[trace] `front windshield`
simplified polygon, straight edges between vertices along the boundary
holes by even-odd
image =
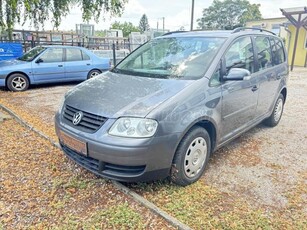
[[[195,80],[203,77],[222,44],[226,38],[200,37],[162,38],[164,37],[156,39],[150,41],[135,51],[113,69],[114,72],[143,77],[160,78],[170,78],[186,80]]]
[[[23,61],[27,61],[29,62],[36,58],[36,57],[46,49],[45,47],[36,47],[32,49],[26,53],[22,56],[17,59]]]

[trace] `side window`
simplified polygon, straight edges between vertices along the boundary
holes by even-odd
[[[269,38],[264,36],[258,36],[256,37],[255,38],[255,44],[257,52],[258,60],[258,69],[261,70],[268,68],[272,66],[272,59],[270,42]]]
[[[82,57],[81,50],[73,48],[67,48],[66,51],[66,61],[81,61],[82,59]]]
[[[225,56],[226,68],[227,74],[231,68],[241,68],[249,70],[252,74],[254,71],[254,59],[252,42],[250,37],[242,37],[244,38],[240,38],[234,42],[226,53]]]
[[[83,50],[82,53],[83,60],[90,60],[90,58]]]
[[[272,50],[272,54],[273,58],[272,59],[273,65],[277,65],[282,63],[285,62],[285,55],[284,48],[282,42],[278,39],[274,38],[271,38]]]
[[[62,62],[63,60],[63,49],[61,48],[50,48],[46,50],[46,52],[39,58],[45,63]]]

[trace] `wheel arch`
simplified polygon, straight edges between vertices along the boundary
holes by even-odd
[[[282,89],[280,93],[281,94],[283,95],[284,99],[284,104],[286,102],[287,94],[287,88],[286,87]]]
[[[187,127],[180,137],[176,147],[176,152],[179,146],[179,145],[186,134],[193,128],[197,126],[199,126],[205,129],[208,133],[210,138],[211,144],[211,153],[213,152],[216,146],[217,138],[217,127],[216,123],[210,118],[208,117],[204,117],[196,120]]]
[[[25,73],[21,71],[15,71],[10,73],[9,73],[6,78],[5,80],[5,84],[7,87],[7,82],[9,77],[14,74],[20,74],[24,75],[28,80],[30,85],[32,83],[28,75]]]

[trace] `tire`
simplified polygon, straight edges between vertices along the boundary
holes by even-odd
[[[99,75],[100,73],[101,75],[101,71],[99,70],[93,69],[95,70],[91,70],[88,74],[87,79],[90,79],[95,77]]]
[[[275,127],[279,122],[282,116],[284,105],[284,97],[281,93],[277,99],[276,103],[275,103],[273,111],[269,118],[267,118],[264,122],[265,125],[271,127]]]
[[[201,177],[204,171],[209,159],[211,151],[211,144],[210,137],[207,131],[203,127],[196,126],[189,131],[183,138],[180,143],[175,154],[171,170],[171,181],[177,185],[186,186],[195,182]]]
[[[29,81],[27,77],[23,74],[19,73],[15,73],[10,76],[9,77],[7,80],[7,85],[8,89],[14,92],[18,92],[25,91],[29,88]]]

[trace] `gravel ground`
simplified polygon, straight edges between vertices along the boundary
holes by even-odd
[[[22,126],[16,121],[0,110],[0,115],[5,118],[0,124],[0,167],[1,171],[0,180],[0,229],[55,229],[124,229],[174,229],[166,221],[151,212],[114,187],[109,181],[97,177],[77,166],[64,157],[61,151],[53,146],[47,141],[32,131]]]
[[[212,216],[205,216],[204,212],[199,212],[195,209],[190,209],[185,206],[192,216],[200,215],[205,222],[217,219],[227,221],[222,225],[216,224],[207,226],[221,228],[227,227],[236,228],[232,225],[235,220],[245,218],[243,214],[259,210],[260,214],[266,218],[265,222],[280,229],[289,228],[294,224],[307,230],[307,190],[307,123],[305,119],[307,111],[307,69],[297,68],[290,76],[287,101],[282,119],[279,125],[274,128],[268,128],[262,125],[257,126],[228,145],[217,151],[212,158],[206,171],[200,182],[188,188],[178,188],[171,185],[167,182],[136,185],[131,185],[135,190],[164,209],[191,226],[196,228],[203,227],[201,219],[197,224],[194,218],[185,219],[183,215],[184,209],[180,204],[191,205],[190,195],[192,187],[198,192],[200,197],[204,194],[218,198],[206,201],[205,197],[196,201],[204,205],[195,207],[204,208],[216,207],[212,212]],[[0,91],[0,102],[13,110],[39,129],[54,138],[53,121],[53,115],[64,92],[71,88],[71,84],[64,86],[54,86],[46,88],[35,88],[23,93],[12,93],[5,91]],[[257,223],[254,217],[248,216],[248,222],[242,222],[255,227]],[[177,199],[169,199],[170,194],[179,198]],[[227,219],[228,213],[232,218]],[[240,209],[240,205],[245,208]]]

